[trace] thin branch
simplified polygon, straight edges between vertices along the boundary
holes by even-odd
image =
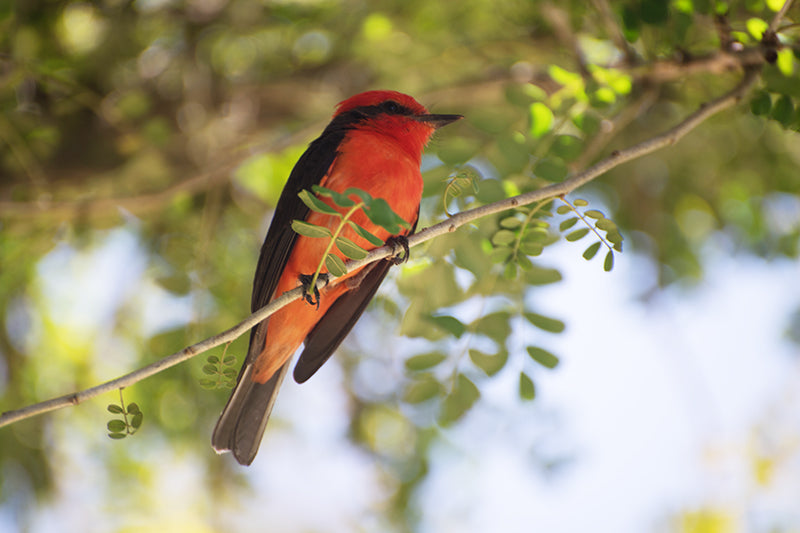
[[[233,341],[263,320],[286,305],[300,298],[303,293],[303,287],[298,287],[283,294],[235,326],[221,333],[189,346],[164,358],[150,364],[135,371],[93,387],[77,392],[61,396],[16,410],[4,412],[0,417],[0,427],[31,417],[68,406],[76,405],[102,394],[121,388],[127,387],[220,345]],[[318,286],[325,285],[320,282]]]
[[[625,59],[627,64],[632,65],[636,63],[637,59],[635,52],[625,37],[621,29],[607,0],[593,0],[593,3],[600,16],[602,22],[606,27],[609,37],[618,49],[624,52]]]
[[[409,237],[408,244],[412,247],[453,231],[475,220],[513,208],[565,195],[584,185],[623,163],[642,157],[654,151],[674,144],[707,119],[738,102],[758,77],[758,70],[748,70],[739,85],[726,94],[703,106],[674,127],[664,133],[626,149],[616,152],[588,169],[573,176],[563,182],[456,214],[447,220],[427,228]],[[126,387],[220,345],[234,340],[284,306],[302,297],[303,287],[298,287],[283,294],[239,324],[219,334],[187,347],[182,350],[133,372],[91,388],[52,399],[0,415],[0,427],[40,414],[80,403],[94,397],[121,387]],[[347,262],[347,271],[351,272],[373,262],[395,255],[393,246],[384,246],[371,251],[363,260]],[[326,281],[320,279],[317,283],[318,289],[324,287]]]
[[[780,22],[785,16],[792,4],[794,0],[786,0],[781,8],[772,19],[769,24],[767,32],[775,32],[777,29]]]
[[[586,79],[590,79],[591,76],[585,56],[580,46],[576,35],[572,28],[567,13],[561,9],[548,2],[541,6],[541,11],[542,15],[551,27],[558,41],[564,46],[570,49],[575,56],[580,73]]]
[[[629,105],[623,108],[619,114],[609,121],[604,120],[600,132],[591,139],[585,146],[579,158],[571,165],[571,169],[575,170],[583,168],[597,156],[600,152],[619,132],[623,130],[632,122],[644,113],[657,102],[658,90],[652,86],[645,89],[643,93],[633,102]]]
[[[686,58],[657,60],[653,62],[635,66],[630,71],[641,83],[660,84],[681,79],[686,76],[701,73],[720,74],[740,69],[746,70],[766,63],[763,47],[759,45],[732,51],[726,50],[718,51],[708,54]]]

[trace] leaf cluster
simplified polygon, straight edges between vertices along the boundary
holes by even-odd
[[[338,277],[346,274],[346,268],[343,259],[333,252],[334,244],[344,258],[358,260],[367,256],[368,251],[348,237],[341,235],[346,227],[356,235],[364,239],[370,244],[377,247],[385,244],[382,240],[365,228],[351,220],[352,215],[360,209],[372,223],[393,235],[399,234],[404,230],[410,230],[410,224],[394,212],[384,198],[374,198],[366,191],[356,188],[349,188],[342,193],[323,187],[315,185],[312,192],[304,190],[299,193],[299,197],[308,208],[314,212],[335,217],[339,221],[333,230],[328,227],[314,224],[301,220],[292,221],[293,230],[303,236],[314,238],[328,238],[330,242],[312,280],[313,284],[324,266],[330,274]],[[333,205],[327,203],[321,198],[329,198]]]
[[[236,363],[237,361],[236,357],[232,355],[226,355],[228,346],[227,344],[221,356],[211,355],[207,357],[206,363],[202,368],[202,373],[209,377],[199,378],[199,384],[205,389],[232,389],[235,385],[236,379],[238,372]]]
[[[616,224],[605,216],[603,212],[595,209],[589,209],[582,212],[576,208],[589,206],[587,200],[577,199],[570,203],[564,198],[560,198],[564,205],[559,206],[555,211],[562,216],[570,213],[575,214],[559,223],[559,230],[563,232],[570,231],[564,236],[567,242],[577,242],[592,233],[596,236],[598,240],[586,248],[582,255],[587,260],[591,260],[597,253],[602,245],[606,245],[607,251],[604,261],[604,270],[608,272],[612,270],[614,263],[614,252],[621,252],[623,239]],[[587,227],[571,230],[580,221]],[[605,232],[605,237],[601,236],[600,231]],[[593,224],[589,219],[594,220]]]
[[[465,339],[460,351],[468,353],[469,365],[439,350],[415,355],[405,360],[405,368],[411,379],[407,384],[403,393],[403,402],[414,405],[426,405],[433,402],[436,407],[438,423],[444,426],[452,424],[461,419],[479,399],[481,381],[497,376],[507,365],[512,355],[507,348],[512,331],[511,325],[514,315],[508,311],[498,311],[478,318],[467,324],[450,315],[436,315],[429,318],[431,322],[457,339]],[[527,327],[533,327],[540,331],[550,333],[562,333],[565,328],[564,322],[538,313],[527,311],[521,314]],[[536,346],[527,346],[526,351],[530,360],[547,369],[554,369],[558,364],[559,358],[546,349]],[[531,370],[521,370],[519,376],[519,398],[526,401],[533,399],[535,395]],[[494,350],[488,350],[482,346],[494,346]],[[449,365],[453,365],[452,370],[447,369]],[[450,377],[442,380],[442,375]]]
[[[122,439],[137,432],[141,426],[143,419],[143,414],[137,403],[130,403],[126,406],[124,402],[121,389],[120,392],[120,404],[108,404],[107,411],[115,415],[122,415],[122,418],[114,418],[107,422],[108,435],[110,439],[118,440]]]

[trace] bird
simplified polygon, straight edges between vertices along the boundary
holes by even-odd
[[[251,310],[256,311],[285,292],[301,285],[306,286],[325,254],[327,239],[300,235],[292,229],[292,221],[297,220],[334,229],[340,221],[337,217],[310,209],[299,197],[300,192],[318,185],[339,193],[355,188],[363,190],[374,198],[382,198],[409,225],[396,235],[370,221],[363,211],[353,213],[351,220],[385,242],[400,242],[407,249],[407,237],[416,227],[423,188],[420,166],[423,151],[434,131],[464,117],[453,114],[432,114],[412,97],[396,91],[374,90],[354,95],[338,104],[330,122],[317,139],[311,142],[292,170],[280,196],[257,263],[251,300]],[[219,453],[230,451],[241,465],[250,465],[255,458],[280,386],[289,369],[293,355],[304,344],[293,374],[298,383],[304,383],[327,361],[353,327],[376,292],[394,261],[389,257],[329,281],[313,298],[295,300],[251,329],[248,350],[234,388],[213,431],[212,446]],[[347,225],[340,234],[367,250],[376,247]],[[320,199],[343,214],[345,209],[318,195]],[[347,260],[334,246],[332,252]]]

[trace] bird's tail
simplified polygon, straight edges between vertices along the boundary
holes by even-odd
[[[256,455],[280,386],[289,368],[290,361],[287,361],[266,383],[259,383],[252,381],[253,363],[246,363],[239,376],[238,382],[215,427],[212,437],[212,445],[218,453],[231,451],[238,462],[244,465],[251,464]]]

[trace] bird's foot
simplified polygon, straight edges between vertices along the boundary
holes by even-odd
[[[407,236],[403,235],[396,235],[388,238],[385,242],[385,244],[392,247],[394,251],[394,255],[390,260],[394,265],[398,265],[402,263],[407,262],[410,256],[409,243]],[[398,247],[402,248],[402,255],[400,250],[398,250]]]
[[[304,274],[300,274],[298,278],[304,290],[303,293],[303,298],[308,304],[316,306],[319,310],[320,296],[320,292],[316,282],[311,291],[311,284],[313,279],[313,275]],[[326,286],[329,280],[329,274],[321,273],[317,278],[324,281]]]

